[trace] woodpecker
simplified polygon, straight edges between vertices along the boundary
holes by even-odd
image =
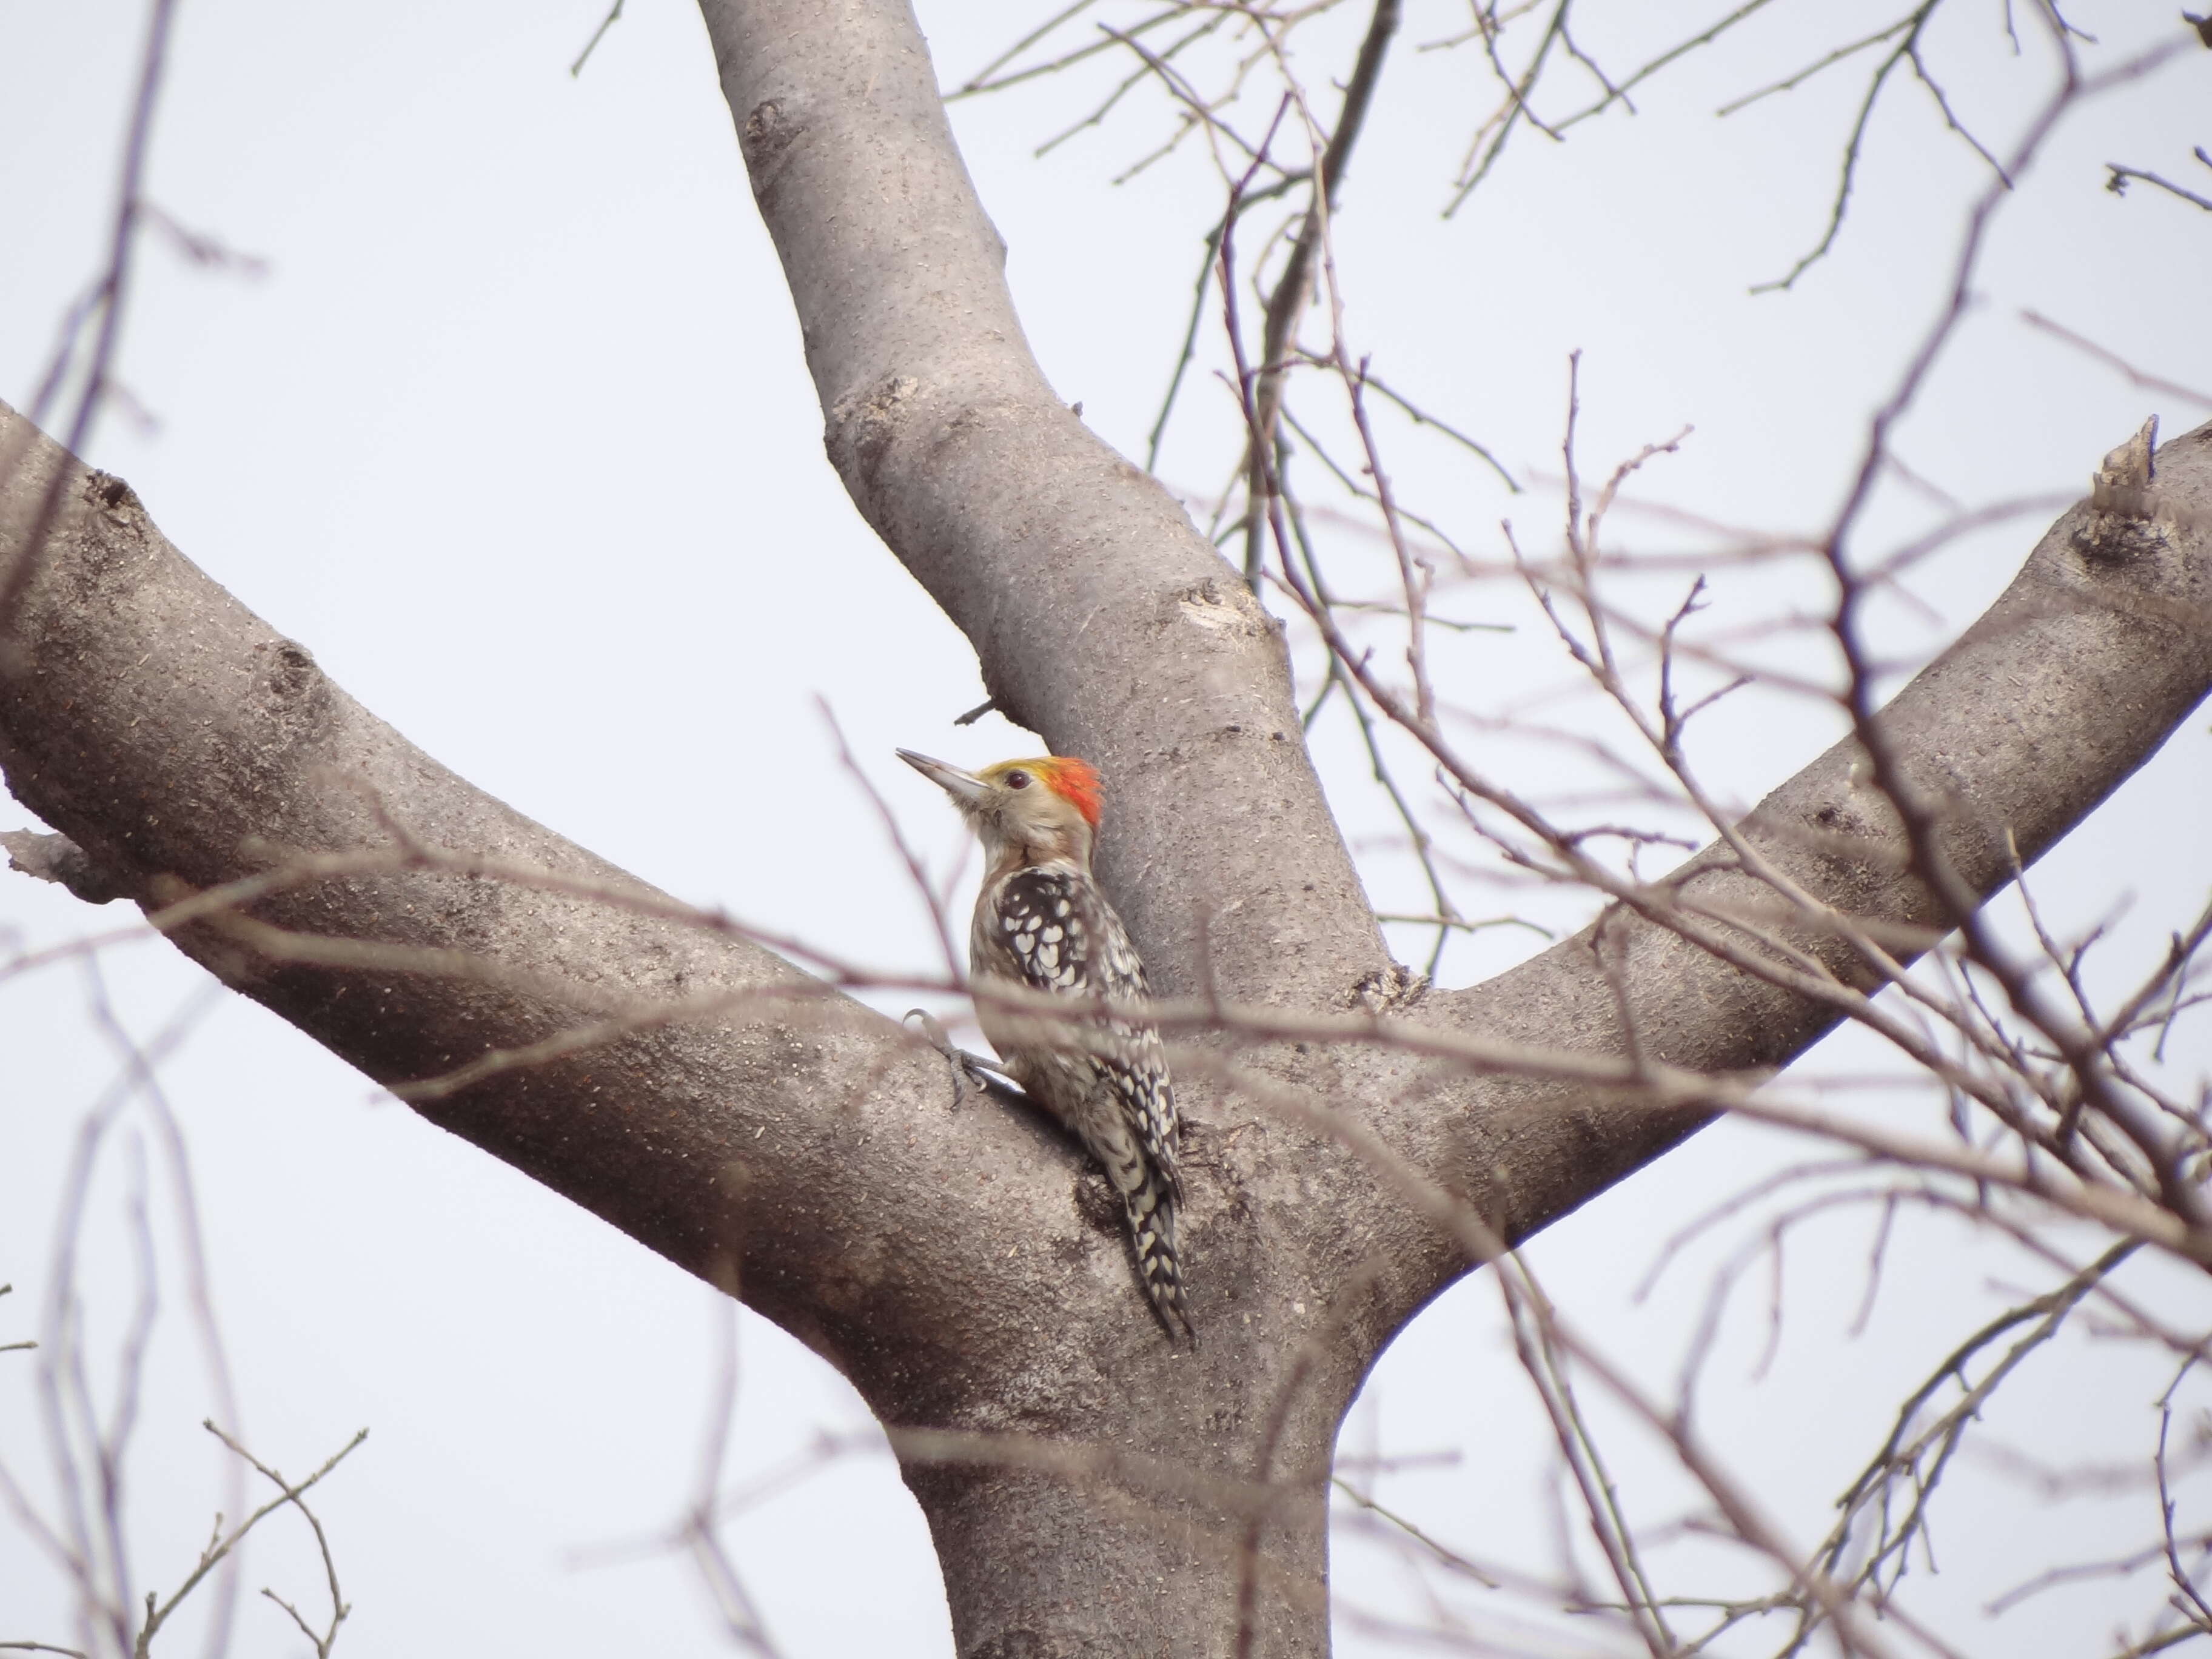
[[[1001,762],[973,774],[902,748],[899,757],[945,790],[982,843],[987,866],[969,933],[971,980],[986,990],[994,979],[1056,995],[1128,1003],[1148,996],[1141,960],[1091,872],[1091,858],[1103,799],[1097,774],[1082,760],[1057,757]],[[1069,1021],[998,1005],[987,995],[978,998],[977,1016],[1011,1078],[1078,1137],[1121,1195],[1144,1287],[1169,1334],[1194,1335],[1185,1305],[1175,1227],[1181,1192],[1176,1164],[1178,1122],[1169,1070],[1157,1030],[1141,1020],[1100,1015]]]

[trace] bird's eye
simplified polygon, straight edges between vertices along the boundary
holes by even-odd
[[[1030,781],[1030,775],[1024,771],[1017,770],[1006,775],[1005,781],[1007,787],[1017,790],[1025,788]]]

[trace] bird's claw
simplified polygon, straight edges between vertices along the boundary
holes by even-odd
[[[904,1017],[904,1022],[917,1025],[925,1040],[951,1064],[954,1075],[957,1109],[964,1103],[971,1090],[986,1097],[1006,1088],[994,1062],[955,1045],[939,1021],[926,1009],[910,1009]]]

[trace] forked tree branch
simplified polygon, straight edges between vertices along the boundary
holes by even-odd
[[[1244,633],[1255,612],[1241,585],[1153,483],[1089,436],[1051,395],[1025,347],[1001,276],[1002,248],[972,192],[905,0],[834,6],[702,0],[755,189],[800,313],[833,457],[861,511],[969,635],[1000,706],[1067,750],[1112,757],[1120,837],[1109,836],[1107,876],[1165,988],[1210,983],[1231,1000],[1325,1006],[1376,969],[1371,924],[1306,767],[1285,781],[1273,738],[1288,699],[1279,655]],[[1964,808],[1950,835],[1960,874],[1984,896],[2010,875],[2010,844],[2032,861],[2142,763],[2212,682],[2212,451],[2203,431],[2168,444],[2140,520],[2085,507],[2059,521],[1999,605],[1900,696],[1884,720],[1917,782]],[[1763,948],[1738,928],[1735,963],[1663,925],[1605,921],[1619,988],[1598,969],[1589,931],[1483,987],[1430,1001],[1422,1016],[1536,1043],[1619,1049],[1623,991],[1657,1059],[1708,1072],[1779,1067],[1837,1022],[1840,1008],[1742,971]],[[1456,1110],[1426,1091],[1385,1091],[1376,1122],[1516,1237],[1577,1206],[1703,1121],[1695,1112],[1578,1108],[1556,1087],[1505,1080],[1453,1091]],[[1873,927],[1938,920],[1896,823],[1841,744],[1764,802],[1744,833],[1806,893]],[[1709,852],[1679,892],[1706,910],[1772,905],[1772,889]],[[1810,942],[1849,991],[1870,988],[1847,942],[1831,933]],[[1210,976],[1194,958],[1200,936],[1212,951]],[[1255,834],[1255,799],[1273,822]]]
[[[149,908],[323,855],[392,850],[392,867],[267,884],[242,908],[259,933],[204,914],[173,937],[194,957],[379,1080],[403,1085],[639,1007],[685,1010],[537,1066],[500,1067],[417,1109],[747,1300],[832,1359],[890,1423],[961,1437],[901,1443],[938,1543],[962,1652],[1124,1651],[1132,1614],[1196,1653],[1254,1652],[1324,1651],[1325,1475],[1338,1416],[1389,1336],[1470,1261],[1469,1238],[1520,1236],[1586,1200],[1703,1121],[1619,1090],[1518,1081],[1405,1046],[1213,1041],[1192,1054],[1189,1237],[1199,1350],[1163,1344],[1133,1293],[1114,1216],[1087,1202],[1073,1150],[1018,1114],[957,1105],[953,1081],[933,1049],[710,917],[697,917],[483,794],[405,743],[166,544],[121,482],[82,469],[0,408],[0,453],[28,455],[0,484],[0,571],[27,568],[13,653],[0,664],[0,764],[15,794],[74,844],[25,843],[25,859]],[[1097,760],[1115,789],[1103,869],[1165,993],[1317,1016],[1389,980],[1377,930],[1304,749],[1279,629],[1158,486],[1080,427],[1030,358],[905,0],[702,0],[754,190],[791,282],[835,463],[868,520],[969,638],[997,704],[1059,749]],[[1894,756],[1945,814],[1947,856],[1979,894],[2064,832],[2148,756],[2212,683],[2212,428],[2167,445],[2155,480],[2124,481],[2059,522],[2007,597],[1882,716]],[[1431,998],[1421,1017],[1537,1048],[1627,1052],[1705,1073],[1780,1066],[1826,1029],[1870,975],[1823,905],[1876,927],[1940,921],[1886,811],[1839,749],[1775,793],[1741,834],[1809,907],[1784,928],[1729,919],[1777,894],[1709,854],[1674,889],[1623,894],[1628,914],[1476,991]],[[561,878],[537,886],[405,856],[410,844]],[[34,568],[22,544],[54,483],[64,507]],[[1817,994],[1777,938],[1831,975],[1837,996]],[[332,943],[270,955],[271,928]],[[1456,1194],[1480,1221],[1440,1222]]]

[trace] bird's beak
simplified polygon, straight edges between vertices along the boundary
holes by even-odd
[[[896,750],[900,758],[942,787],[957,800],[970,805],[981,805],[987,797],[989,787],[980,778],[932,757],[901,748]]]

